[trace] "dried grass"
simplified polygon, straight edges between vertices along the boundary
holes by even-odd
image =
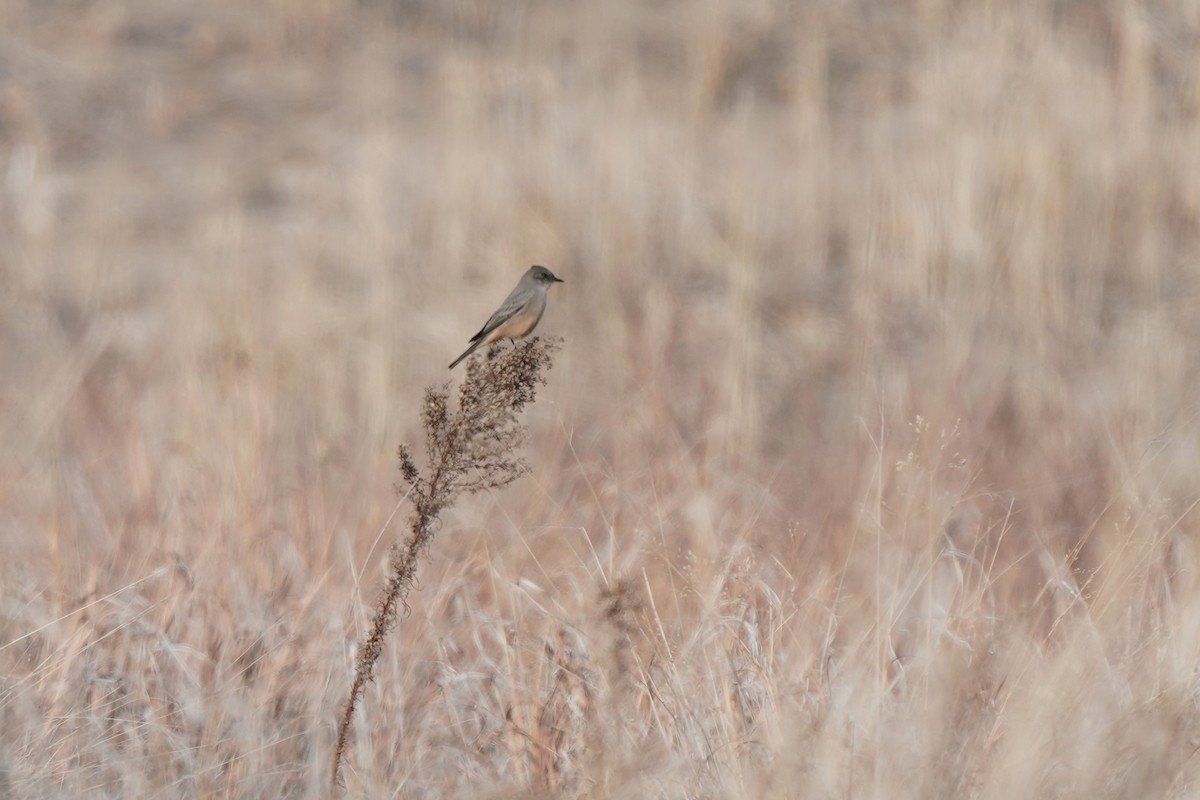
[[[1185,3],[557,3],[131,2],[0,4],[0,637],[0,797],[325,797],[339,718],[387,565],[397,442],[417,440],[423,387],[440,382],[457,345],[528,263],[546,263],[567,280],[538,331],[566,339],[549,383],[526,414],[528,476],[454,506],[422,565],[401,635],[381,649],[346,749],[345,794],[366,797],[1191,797],[1197,793],[1197,544],[1200,298],[1200,17]]]

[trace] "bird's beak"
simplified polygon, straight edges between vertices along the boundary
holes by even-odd
[[[559,278],[556,276],[553,277],[554,282],[564,282],[563,279]]]

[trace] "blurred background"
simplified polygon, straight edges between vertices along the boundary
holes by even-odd
[[[1194,784],[1195,506],[1200,498],[1196,347],[1200,310],[1200,5],[1164,0],[567,2],[12,0],[0,3],[0,668],[0,795],[319,796],[326,787],[332,728],[391,543],[405,528],[394,490],[396,445],[419,443],[423,389],[460,376],[445,369],[526,268],[541,263],[562,277],[538,332],[566,340],[538,402],[528,409],[530,475],[504,492],[465,499],[447,515],[370,701],[360,712],[347,787],[366,796],[595,791],[628,796],[1044,796],[1074,786],[1086,796],[1185,796]],[[655,668],[678,688],[671,706]]]

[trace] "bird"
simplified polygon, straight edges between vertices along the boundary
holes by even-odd
[[[534,330],[546,310],[548,290],[552,284],[563,281],[543,266],[535,265],[530,267],[498,309],[470,340],[471,346],[449,365],[451,370],[482,345],[491,344],[503,338],[516,339],[525,337]]]

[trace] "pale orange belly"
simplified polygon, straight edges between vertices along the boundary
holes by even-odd
[[[515,339],[526,337],[535,327],[540,319],[542,310],[532,303],[530,308],[525,309],[500,325],[487,336],[486,343],[490,344],[504,338]]]

